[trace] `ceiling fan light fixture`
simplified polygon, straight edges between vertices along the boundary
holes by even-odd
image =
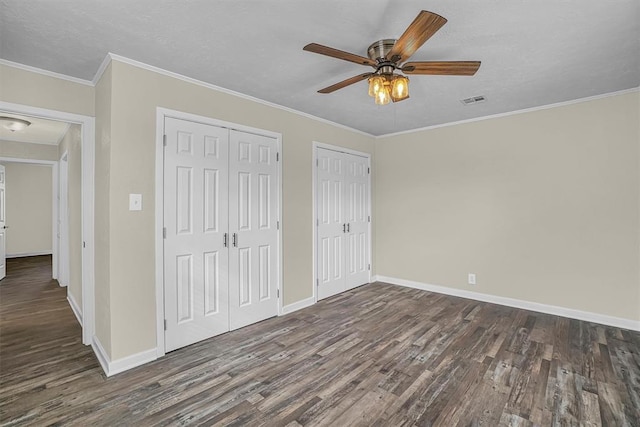
[[[22,119],[4,116],[0,116],[0,121],[3,127],[8,130],[12,132],[19,131],[26,129],[27,127],[31,125],[31,122]]]
[[[369,95],[373,97],[377,105],[387,105],[390,101],[397,102],[409,98],[409,90],[408,88],[409,80],[406,76],[393,74],[377,74],[369,78]]]
[[[376,97],[376,95],[384,86],[384,84],[385,80],[383,76],[379,75],[375,75],[371,77],[370,77],[368,81],[369,83],[369,88],[368,92],[369,96],[374,97]]]
[[[390,88],[388,84],[384,84],[378,91],[375,95],[375,103],[378,105],[388,105],[391,100],[391,93]]]
[[[409,97],[409,79],[405,76],[399,75],[395,75],[393,79],[392,84],[391,96],[394,102],[399,101],[405,99]]]

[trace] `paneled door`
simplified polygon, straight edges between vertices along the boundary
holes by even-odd
[[[2,165],[0,165],[0,280],[6,276],[6,232],[5,203],[5,167]]]
[[[368,159],[357,155],[344,154],[345,168],[345,212],[346,232],[345,253],[346,257],[345,266],[345,286],[347,290],[369,282],[369,222],[370,218],[369,211],[369,172]]]
[[[277,315],[278,309],[277,282],[277,264],[273,261],[278,259],[278,236],[277,185],[278,181],[277,168],[277,144],[275,138],[231,130],[230,135],[229,215],[231,239],[230,258],[231,277],[230,286],[230,329],[233,330]]]
[[[317,246],[316,250],[317,294],[319,300],[369,282],[370,263],[369,258],[370,233],[369,228],[370,215],[369,210],[369,161],[367,157],[317,147],[316,208]]]
[[[317,152],[317,186],[316,193],[317,201],[316,205],[317,211],[317,273],[318,277],[317,286],[318,298],[322,299],[341,292],[345,290],[345,281],[344,250],[346,235],[346,228],[344,203],[345,195],[344,189],[345,183],[345,162],[342,153],[319,148]]]
[[[164,164],[164,215],[165,237],[164,243],[165,335],[165,348],[167,352],[225,332],[229,331],[228,258],[228,161],[229,133],[227,129],[177,119],[165,118],[166,142]]]

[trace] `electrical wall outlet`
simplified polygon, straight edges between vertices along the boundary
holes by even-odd
[[[472,273],[469,273],[468,276],[468,284],[471,285],[476,285],[476,274]]]

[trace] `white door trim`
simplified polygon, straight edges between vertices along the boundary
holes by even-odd
[[[52,243],[52,247],[57,247],[58,258],[57,267],[59,285],[64,287],[68,286],[70,279],[70,255],[69,226],[68,185],[68,151],[65,151],[60,157],[58,161],[58,188],[56,202],[58,206],[57,238]],[[66,214],[66,220],[62,214],[64,211]],[[66,237],[62,234],[66,229]],[[66,201],[66,206],[64,206],[63,199]],[[62,164],[66,162],[66,166]]]
[[[82,177],[81,185],[82,203],[81,211],[83,248],[82,255],[82,309],[83,313],[82,336],[82,342],[86,345],[91,344],[95,329],[94,310],[94,215],[94,207],[95,123],[95,118],[83,115],[0,101],[0,112],[13,113],[76,124],[81,125]],[[54,187],[58,186],[57,179],[58,166],[57,162],[52,162],[54,166]],[[50,162],[39,160],[38,163],[45,164]],[[55,219],[57,223],[57,214],[54,210]],[[54,208],[57,212],[57,205],[55,201]],[[20,159],[24,161],[29,159]]]
[[[4,164],[0,163],[0,233],[1,237],[0,248],[0,280],[5,279],[7,268],[6,263],[7,259],[6,246],[6,229],[7,231],[6,222],[6,168]]]
[[[52,278],[57,280],[59,271],[58,264],[58,226],[59,204],[59,167],[58,162],[53,162],[52,169],[52,219],[53,223],[52,230]]]
[[[156,107],[156,114],[155,190],[155,260],[156,322],[156,354],[158,358],[165,355],[164,314],[164,251],[163,232],[164,220],[163,216],[164,206],[163,196],[164,192],[164,124],[165,118],[174,118],[184,120],[271,137],[276,140],[277,148],[280,158],[277,165],[278,173],[278,219],[280,226],[278,230],[279,261],[277,267],[277,289],[280,295],[278,299],[278,314],[282,314],[282,268],[283,264],[282,251],[282,135],[278,133],[220,120],[161,107]]]
[[[316,210],[317,186],[317,172],[318,150],[320,148],[359,156],[367,158],[368,169],[371,171],[371,154],[347,148],[319,142],[313,140],[312,171],[312,210],[313,214],[312,219],[312,253],[313,259],[312,274],[313,303],[318,303],[317,286],[318,275],[317,264],[318,264],[317,253],[317,214]],[[368,210],[371,220],[368,224],[368,231],[369,235],[368,250],[369,262],[371,265],[369,272],[369,282],[371,283],[373,270],[372,247],[373,236],[372,231],[373,216],[372,209],[372,201],[371,197],[372,193],[371,176],[371,172],[368,175]]]

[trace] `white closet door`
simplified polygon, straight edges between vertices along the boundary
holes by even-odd
[[[228,290],[228,248],[224,247],[225,234],[228,230],[228,130],[212,126],[167,117],[165,121],[166,146],[164,164],[164,224],[166,228],[166,238],[164,242],[164,278],[166,331],[165,336],[165,351],[170,351],[225,332],[229,331]]]
[[[318,299],[323,299],[369,282],[369,248],[370,244],[369,221],[369,179],[368,158],[317,147],[316,207],[317,229],[317,291]]]
[[[345,154],[345,189],[346,201],[345,205],[347,229],[345,246],[346,264],[345,276],[346,289],[351,289],[369,282],[369,199],[369,182],[368,159],[360,156]]]
[[[323,299],[341,292],[345,290],[345,280],[344,251],[346,231],[346,222],[344,218],[344,205],[345,201],[344,186],[345,165],[343,154],[335,151],[317,148],[317,178],[316,182],[317,234],[317,251],[318,299]]]
[[[278,256],[277,206],[278,202],[277,147],[276,139],[232,130],[230,136],[229,214],[231,239],[230,256],[230,329],[233,330],[277,315],[277,264]]]

